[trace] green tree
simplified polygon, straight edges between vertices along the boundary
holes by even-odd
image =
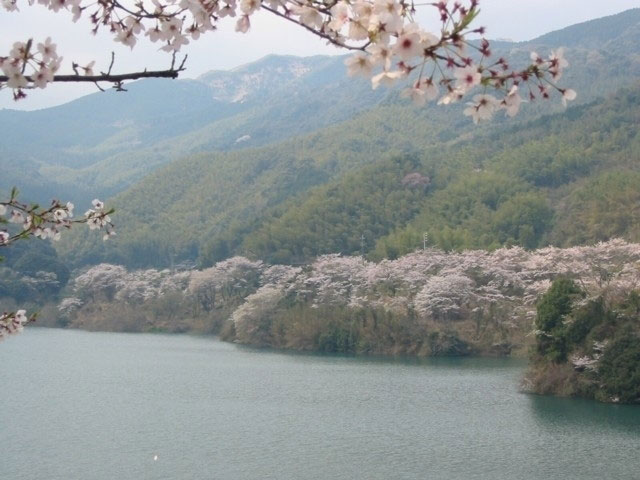
[[[568,278],[557,278],[549,289],[542,297],[538,303],[535,324],[538,333],[537,352],[555,362],[565,362],[567,355],[567,341],[566,334],[567,328],[564,322],[566,316],[571,313],[574,300],[583,293],[573,280]]]
[[[603,388],[608,395],[616,397],[623,403],[635,403],[640,402],[640,337],[630,327],[620,332],[612,344],[607,347],[599,364],[599,371],[603,384]]]

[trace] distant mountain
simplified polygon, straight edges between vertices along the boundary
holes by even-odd
[[[269,55],[260,60],[233,69],[229,71],[211,71],[200,76],[198,80],[210,87],[213,94],[213,98],[223,102],[240,103],[265,102],[280,96],[293,96],[302,90],[309,88],[322,88],[335,83],[337,79],[344,79],[344,65],[339,57],[316,56],[304,57]]]
[[[157,167],[189,153],[212,150],[230,150],[268,143],[344,120],[378,103],[388,92],[372,91],[367,81],[347,79],[342,57],[311,57],[307,58],[268,56],[254,63],[226,72],[211,72],[196,80],[167,81],[158,79],[135,82],[127,86],[127,94],[111,91],[89,95],[61,106],[32,112],[0,110],[0,122],[6,126],[0,135],[0,167],[13,171],[10,164],[26,164],[34,175],[20,176],[19,172],[0,178],[0,191],[19,184],[26,195],[45,201],[51,192],[45,179],[56,184],[59,192],[73,186],[72,199],[79,201],[98,196],[105,197],[117,193]]]
[[[640,32],[640,8],[636,8],[613,15],[581,23],[545,34],[527,43],[549,45],[557,45],[574,48],[591,49],[609,51],[614,54],[636,52],[638,47],[627,43],[626,39],[636,37]],[[623,51],[615,51],[619,48],[623,48]]]

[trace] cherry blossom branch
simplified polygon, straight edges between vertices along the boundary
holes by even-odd
[[[362,45],[349,45],[342,42],[338,37],[332,36],[321,31],[318,31],[299,20],[296,19],[291,16],[290,12],[281,12],[276,9],[271,8],[263,4],[262,8],[277,16],[286,20],[303,28],[309,32],[321,38],[338,47],[354,51],[364,51],[369,44],[369,42]]]
[[[63,230],[68,230],[75,224],[87,224],[91,230],[100,229],[105,229],[104,241],[116,234],[110,216],[115,209],[106,209],[104,203],[97,199],[92,202],[92,208],[86,211],[84,215],[78,218],[74,218],[74,205],[70,202],[63,204],[54,199],[49,208],[42,208],[36,204],[29,205],[21,203],[17,200],[18,191],[14,188],[8,201],[0,201],[0,225],[7,224],[14,224],[18,226],[12,232],[6,229],[0,229],[0,248],[9,246],[17,241],[25,239],[32,236],[43,239],[59,240]]]
[[[52,201],[51,206],[47,208],[42,208],[35,204],[29,205],[17,201],[18,192],[15,188],[11,190],[10,198],[6,201],[0,201],[0,225],[16,224],[11,233],[8,229],[0,229],[0,249],[11,246],[15,242],[32,237],[43,239],[60,240],[61,230],[70,229],[75,224],[87,224],[90,230],[106,230],[103,239],[106,240],[116,234],[110,216],[115,210],[106,208],[102,201],[96,199],[92,203],[92,208],[79,218],[74,218],[74,205],[70,202],[63,204],[56,200]],[[37,313],[28,317],[25,310],[20,309],[15,312],[5,312],[0,315],[0,342],[5,337],[12,334],[20,333],[25,325],[36,320]]]
[[[13,334],[21,333],[26,324],[36,321],[37,313],[27,317],[26,310],[18,310],[15,312],[5,312],[0,315],[0,342],[6,337]]]
[[[523,102],[518,89],[524,86],[529,90],[529,100],[550,98],[553,91],[559,92],[564,103],[575,98],[576,92],[555,84],[568,64],[561,50],[554,51],[546,60],[532,54],[532,63],[523,69],[510,71],[507,61],[501,59],[486,66],[492,54],[489,41],[484,39],[485,29],[474,25],[479,13],[479,0],[423,2],[417,3],[400,0],[183,0],[153,0],[153,10],[141,0],[132,7],[115,0],[37,0],[40,4],[55,12],[69,9],[75,22],[86,14],[93,26],[92,33],[107,28],[118,43],[134,48],[140,37],[148,37],[149,41],[164,43],[161,49],[174,55],[170,70],[144,71],[112,75],[110,66],[107,74],[93,75],[93,62],[85,67],[72,63],[74,75],[57,74],[62,62],[51,39],[37,45],[31,40],[15,43],[9,55],[0,59],[0,88],[12,88],[16,100],[26,97],[25,88],[45,88],[50,82],[93,82],[101,89],[98,82],[109,82],[122,91],[124,81],[150,77],[175,78],[184,70],[184,60],[178,68],[174,67],[176,52],[208,31],[216,30],[219,22],[236,16],[236,32],[247,33],[251,26],[250,17],[261,9],[296,25],[333,45],[357,53],[345,62],[350,75],[362,75],[370,78],[374,89],[381,85],[392,86],[399,80],[410,78],[410,85],[402,94],[420,105],[439,98],[438,104],[449,104],[460,100],[478,87],[482,89],[482,94],[474,96],[465,111],[475,122],[491,118],[496,111],[504,109],[509,116],[515,115]],[[438,33],[428,32],[415,22],[414,16],[419,6],[436,10],[442,23]],[[0,0],[0,6],[9,11],[17,10],[19,0]],[[468,39],[473,35],[482,37],[478,46]],[[501,94],[502,99],[487,94],[489,88]],[[424,75],[426,66],[432,66],[430,76]],[[474,56],[467,54],[466,49],[474,50]]]

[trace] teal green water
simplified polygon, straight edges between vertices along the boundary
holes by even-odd
[[[252,350],[205,338],[182,336],[98,333],[33,328],[0,344],[0,479],[109,479],[357,479],[640,479],[640,408],[599,404],[580,400],[537,397],[518,393],[517,388],[525,363],[506,359],[444,359],[420,362],[287,354]]]

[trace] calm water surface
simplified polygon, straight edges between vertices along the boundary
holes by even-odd
[[[358,480],[389,479],[640,479],[640,408],[604,405],[586,401],[536,397],[518,393],[517,386],[525,365],[520,361],[501,359],[451,359],[420,362],[286,354],[245,349],[209,338],[182,336],[113,334],[31,328],[24,334],[0,344],[0,480],[27,479],[109,479],[354,479]]]

